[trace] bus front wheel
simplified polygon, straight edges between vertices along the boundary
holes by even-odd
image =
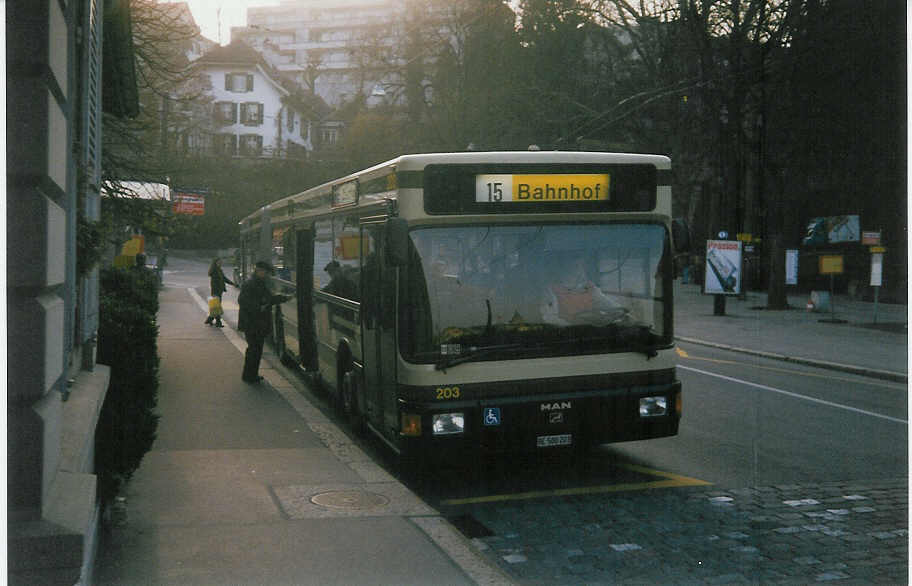
[[[350,368],[345,370],[340,378],[337,400],[337,406],[341,415],[347,418],[353,430],[358,434],[362,434],[364,430],[364,420],[361,408],[362,400],[360,389],[359,378],[353,368]]]

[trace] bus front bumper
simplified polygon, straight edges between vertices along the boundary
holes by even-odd
[[[439,403],[400,400],[400,445],[407,452],[424,452],[436,459],[475,454],[480,450],[489,453],[531,452],[561,448],[585,448],[597,444],[649,439],[676,435],[681,417],[681,383],[676,380],[669,383],[566,393],[542,394]]]

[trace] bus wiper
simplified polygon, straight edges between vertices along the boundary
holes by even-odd
[[[445,370],[450,367],[467,362],[472,361],[484,356],[501,351],[506,350],[521,348],[523,344],[506,344],[502,345],[496,345],[480,347],[469,347],[468,352],[448,357],[442,357],[435,365],[435,370]]]
[[[614,337],[601,336],[581,338],[574,338],[550,341],[545,345],[584,345],[589,344],[594,345],[610,343],[613,349],[634,352],[643,354],[649,359],[656,357],[659,353],[653,344],[658,336],[649,330],[648,326],[639,326],[635,331],[640,334],[648,334],[648,340],[644,343],[640,340],[634,340],[630,329],[620,329],[615,326],[615,333]]]

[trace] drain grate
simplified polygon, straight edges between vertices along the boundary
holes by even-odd
[[[468,538],[472,539],[492,536],[494,533],[471,515],[467,514],[448,518],[449,522]]]
[[[340,491],[331,491],[315,495],[311,498],[311,502],[322,507],[339,510],[366,510],[381,507],[389,503],[389,499],[382,495],[360,490],[342,490]]]

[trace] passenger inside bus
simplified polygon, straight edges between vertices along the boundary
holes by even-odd
[[[330,275],[330,282],[322,289],[326,292],[336,296],[355,301],[360,301],[359,287],[356,277],[352,273],[351,268],[342,266],[338,261],[333,260],[324,267],[324,271]]]
[[[551,279],[543,292],[540,310],[544,322],[555,325],[593,324],[610,322],[624,317],[626,311],[623,307],[612,301],[589,278],[584,254],[580,252],[554,253],[551,260]]]

